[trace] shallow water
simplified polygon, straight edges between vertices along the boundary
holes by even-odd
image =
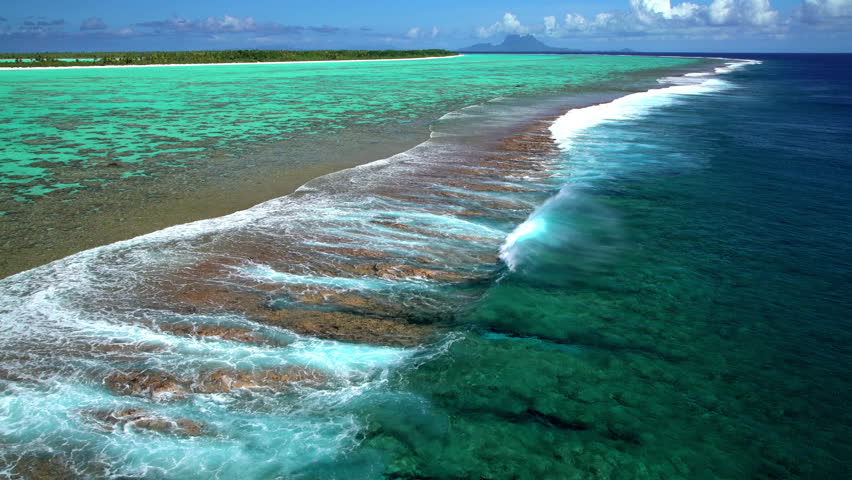
[[[0,275],[7,275],[88,248],[128,238],[179,223],[226,214],[287,193],[316,176],[393,155],[428,138],[428,125],[447,112],[502,96],[522,97],[596,89],[631,89],[636,71],[692,65],[697,60],[590,56],[467,56],[431,60],[297,64],[46,70],[0,71],[0,180],[0,252],[16,252],[0,259]]]

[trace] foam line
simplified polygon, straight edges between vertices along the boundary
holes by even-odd
[[[259,266],[240,269],[240,271],[250,277],[273,282],[294,285],[314,286],[331,288],[341,290],[364,290],[373,291],[404,287],[414,287],[425,284],[426,280],[416,279],[394,280],[377,277],[334,277],[319,275],[300,275],[277,271],[267,266]]]
[[[657,108],[670,105],[676,101],[678,96],[685,95],[699,95],[720,91],[731,87],[731,84],[722,80],[712,78],[700,82],[682,85],[677,85],[636,93],[619,98],[611,102],[578,109],[571,110],[556,120],[550,128],[552,136],[562,150],[568,150],[576,139],[585,131],[606,122],[622,121],[640,118],[649,114]]]

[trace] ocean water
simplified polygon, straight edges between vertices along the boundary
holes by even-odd
[[[696,74],[674,81],[678,86],[625,97],[608,104],[571,111],[550,127],[561,149],[560,178],[553,195],[507,238],[500,251],[506,267],[480,300],[458,316],[458,322],[475,332],[453,346],[447,354],[398,378],[400,389],[418,392],[431,401],[431,413],[447,422],[439,433],[423,433],[396,418],[377,421],[375,447],[395,451],[400,478],[467,478],[477,471],[485,478],[848,478],[850,471],[851,304],[850,145],[852,130],[852,56],[776,56],[716,78]]]
[[[84,252],[0,281],[0,475],[40,478],[561,478],[848,478],[850,466],[850,237],[849,144],[852,107],[850,56],[791,56],[727,62],[725,66],[660,77],[652,89],[630,94],[565,92],[536,99],[501,97],[449,113],[433,125],[432,139],[395,157],[316,179],[292,194],[222,218],[183,225]],[[215,372],[247,380],[224,388]],[[295,380],[269,382],[270,372],[288,372]]]

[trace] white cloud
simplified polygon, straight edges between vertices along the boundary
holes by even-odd
[[[500,20],[490,25],[476,27],[476,33],[480,38],[499,39],[508,34],[535,34],[555,38],[603,41],[619,38],[664,40],[669,41],[706,39],[729,40],[746,38],[781,39],[812,39],[808,35],[828,34],[848,37],[852,32],[852,0],[797,0],[800,5],[791,7],[783,14],[774,7],[771,0],[623,0],[625,8],[590,15],[570,11],[542,17],[537,23],[526,24],[511,12],[505,13]]]
[[[210,17],[200,20],[190,20],[175,16],[167,20],[150,21],[138,23],[133,25],[158,34],[167,33],[205,34],[211,37],[217,34],[236,34],[255,33],[261,35],[257,38],[263,38],[273,35],[293,35],[307,32],[323,34],[332,34],[342,31],[340,27],[324,26],[312,26],[284,25],[273,22],[256,22],[253,17],[236,17],[225,14],[221,19],[217,17]]]
[[[743,22],[752,25],[762,27],[777,25],[780,17],[778,11],[772,9],[769,0],[741,0],[740,4],[740,10]]]
[[[769,0],[714,0],[708,5],[701,5],[689,2],[684,2],[673,5],[670,0],[630,0],[631,12],[639,22],[646,25],[677,24],[700,25],[749,25],[765,27],[779,24],[779,13],[771,7]]]
[[[526,33],[526,27],[522,26],[520,22],[517,17],[510,13],[505,13],[503,20],[503,25],[506,31],[512,33]]]
[[[95,17],[90,17],[82,22],[80,29],[82,31],[103,30],[107,29],[107,26],[101,18]]]
[[[709,37],[741,33],[754,34],[778,34],[788,24],[771,5],[770,0],[704,0],[702,4],[685,1],[674,3],[670,0],[628,0],[629,9],[596,14],[590,17],[571,12],[564,15],[560,24],[555,16],[546,16],[540,25],[525,26],[513,13],[505,13],[502,20],[487,27],[478,27],[477,35],[484,38],[508,34],[536,33],[554,37],[576,37],[580,36],[604,38],[613,36],[672,37],[699,36]],[[847,12],[852,0],[805,0],[810,6],[802,16],[811,19],[819,18],[829,12]]]
[[[597,28],[616,28],[619,21],[619,17],[614,14],[610,13],[600,13],[595,16],[593,20],[592,25]]]
[[[630,0],[630,7],[636,15],[640,22],[647,24],[655,23],[659,19],[664,19],[671,18],[671,9],[670,0]]]
[[[130,28],[120,28],[122,29],[115,30],[112,34],[119,36],[133,36],[138,35],[139,32],[137,32],[134,30]]]
[[[565,15],[564,22],[564,29],[568,31],[584,31],[589,28],[589,24],[585,18],[585,17],[579,14],[569,13]]]
[[[630,0],[631,9],[636,18],[643,24],[655,24],[661,21],[676,19],[690,19],[694,18],[700,14],[704,7],[693,3],[687,2],[680,3],[673,6],[670,0]]]
[[[225,15],[221,20],[215,17],[208,17],[199,23],[202,29],[209,32],[252,32],[257,30],[258,26],[253,17],[238,18],[229,15]]]
[[[438,36],[440,30],[439,29],[437,26],[433,26],[431,33],[431,37],[434,38]]]
[[[551,37],[556,31],[556,25],[557,25],[555,16],[548,16],[544,18],[545,34]]]
[[[420,27],[412,27],[406,34],[406,36],[413,39],[418,37],[420,31]]]
[[[708,17],[710,25],[725,25],[735,23],[737,16],[737,8],[733,0],[715,0],[708,6]]]
[[[705,7],[696,4],[685,2],[674,6],[671,10],[671,14],[672,18],[692,18],[698,16],[702,12]]]
[[[499,34],[525,34],[530,32],[529,28],[521,24],[517,17],[511,13],[505,13],[503,17],[502,21],[495,23],[489,27],[477,27],[477,35],[483,38],[490,37]]]
[[[845,23],[847,28],[852,28],[852,0],[804,0],[797,13],[797,18],[803,22],[809,24],[838,23],[840,22]]]

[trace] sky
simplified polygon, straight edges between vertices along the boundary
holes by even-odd
[[[440,0],[420,1],[390,0],[358,1],[316,0],[25,0],[0,0],[0,52],[170,50],[213,50],[247,48],[272,49],[380,49],[459,48],[478,43],[500,43],[507,34],[532,34],[550,46],[595,50],[615,50],[626,48],[643,51],[694,52],[852,52],[852,0],[598,0],[594,2],[523,0]]]

